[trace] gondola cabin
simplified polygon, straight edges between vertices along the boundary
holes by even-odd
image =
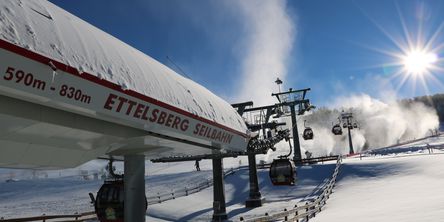
[[[99,221],[104,222],[123,222],[124,218],[124,184],[123,180],[120,179],[116,180],[105,181],[105,182],[98,191],[95,203],[95,210]]]
[[[314,136],[313,130],[309,127],[305,128],[305,129],[303,133],[303,136],[304,140],[312,140]]]
[[[282,159],[274,159],[270,167],[269,174],[271,181],[273,185],[295,185],[296,175],[295,167],[294,165],[289,159],[285,158],[280,158]]]
[[[124,222],[124,183],[123,179],[116,179],[114,180],[106,180],[97,193],[97,197],[96,197],[94,205],[95,207],[95,211],[100,222]],[[147,203],[145,200],[146,204],[145,209],[147,208]]]
[[[335,135],[342,135],[342,129],[340,125],[339,124],[335,124],[332,129],[332,133]]]

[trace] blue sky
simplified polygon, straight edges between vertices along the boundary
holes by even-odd
[[[441,58],[444,57],[444,28],[439,26],[444,22],[444,1],[436,0],[415,1],[411,0],[394,1],[388,0],[305,0],[283,1],[262,1],[170,0],[162,1],[130,0],[126,1],[114,0],[78,0],[74,1],[50,0],[55,4],[149,55],[173,69],[180,72],[167,56],[185,72],[187,76],[230,102],[240,102],[238,94],[263,88],[266,96],[271,87],[277,88],[272,81],[278,77],[284,79],[285,88],[312,88],[309,97],[313,103],[319,105],[328,105],[337,98],[357,94],[365,94],[382,99],[393,94],[400,98],[444,92],[444,64]],[[402,50],[409,51],[408,38],[415,46],[419,36],[423,36],[419,42],[429,41],[435,33],[435,37],[428,48],[438,59],[425,75],[404,75],[402,60],[395,55],[405,55]],[[267,88],[252,80],[257,78],[270,83]],[[277,61],[269,62],[264,60],[272,57]],[[263,70],[263,74],[254,74]],[[401,84],[403,77],[406,81]]]

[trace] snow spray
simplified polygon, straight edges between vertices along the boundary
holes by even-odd
[[[436,111],[420,102],[404,103],[396,101],[388,103],[383,102],[364,94],[349,97],[349,98],[339,98],[336,103],[342,105],[332,109],[326,108],[320,108],[309,115],[301,116],[298,120],[298,128],[301,132],[304,128],[303,123],[306,119],[308,124],[313,130],[315,135],[314,140],[306,141],[300,138],[302,154],[306,150],[310,151],[316,156],[321,156],[348,153],[348,136],[345,128],[343,134],[339,136],[333,135],[331,131],[332,125],[338,123],[338,117],[343,110],[347,112],[353,112],[354,117],[360,127],[352,130],[352,138],[355,152],[359,152],[391,145],[401,142],[421,138],[430,134],[431,130],[436,129],[439,125],[439,120]]]

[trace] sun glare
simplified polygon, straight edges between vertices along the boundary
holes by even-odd
[[[376,67],[383,67],[384,74],[388,76],[390,81],[394,83],[396,93],[406,86],[411,88],[403,91],[404,93],[410,91],[415,95],[417,89],[421,90],[423,94],[430,94],[430,89],[437,90],[435,89],[444,88],[442,81],[444,70],[444,57],[442,57],[444,49],[444,44],[442,40],[444,32],[444,22],[441,22],[439,26],[432,26],[432,22],[429,22],[418,17],[412,24],[408,24],[403,15],[400,7],[396,2],[396,6],[400,21],[400,29],[394,29],[390,30],[379,24],[375,19],[368,17],[379,30],[393,43],[395,47],[390,49],[378,48],[370,46],[370,49],[383,54],[390,58],[390,62],[382,64],[377,64]],[[424,3],[416,7],[421,15],[428,6]]]
[[[427,52],[418,50],[415,50],[410,52],[404,57],[402,62],[404,66],[405,71],[409,74],[419,75],[423,75],[429,72],[432,67],[433,63],[437,62],[437,55],[431,52]]]

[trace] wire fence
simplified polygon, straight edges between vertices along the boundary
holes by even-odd
[[[295,222],[303,221],[307,221],[321,211],[322,207],[326,205],[326,202],[329,198],[336,183],[337,178],[342,161],[342,157],[338,157],[335,169],[332,176],[322,189],[322,191],[316,198],[306,202],[301,202],[297,204],[291,209],[283,209],[282,212],[271,214],[267,213],[263,216],[249,219],[240,218],[240,221],[247,222],[253,222],[274,221],[278,220],[289,221],[297,221]]]
[[[213,185],[213,180],[211,179],[207,179],[207,180],[190,187],[186,187],[166,193],[159,194],[152,196],[148,196],[147,199],[148,205],[160,204],[161,203],[166,201],[175,199],[179,197],[187,196],[198,192],[204,189],[208,188]],[[239,167],[237,168],[232,168],[224,172],[224,177],[228,176],[245,167]]]

